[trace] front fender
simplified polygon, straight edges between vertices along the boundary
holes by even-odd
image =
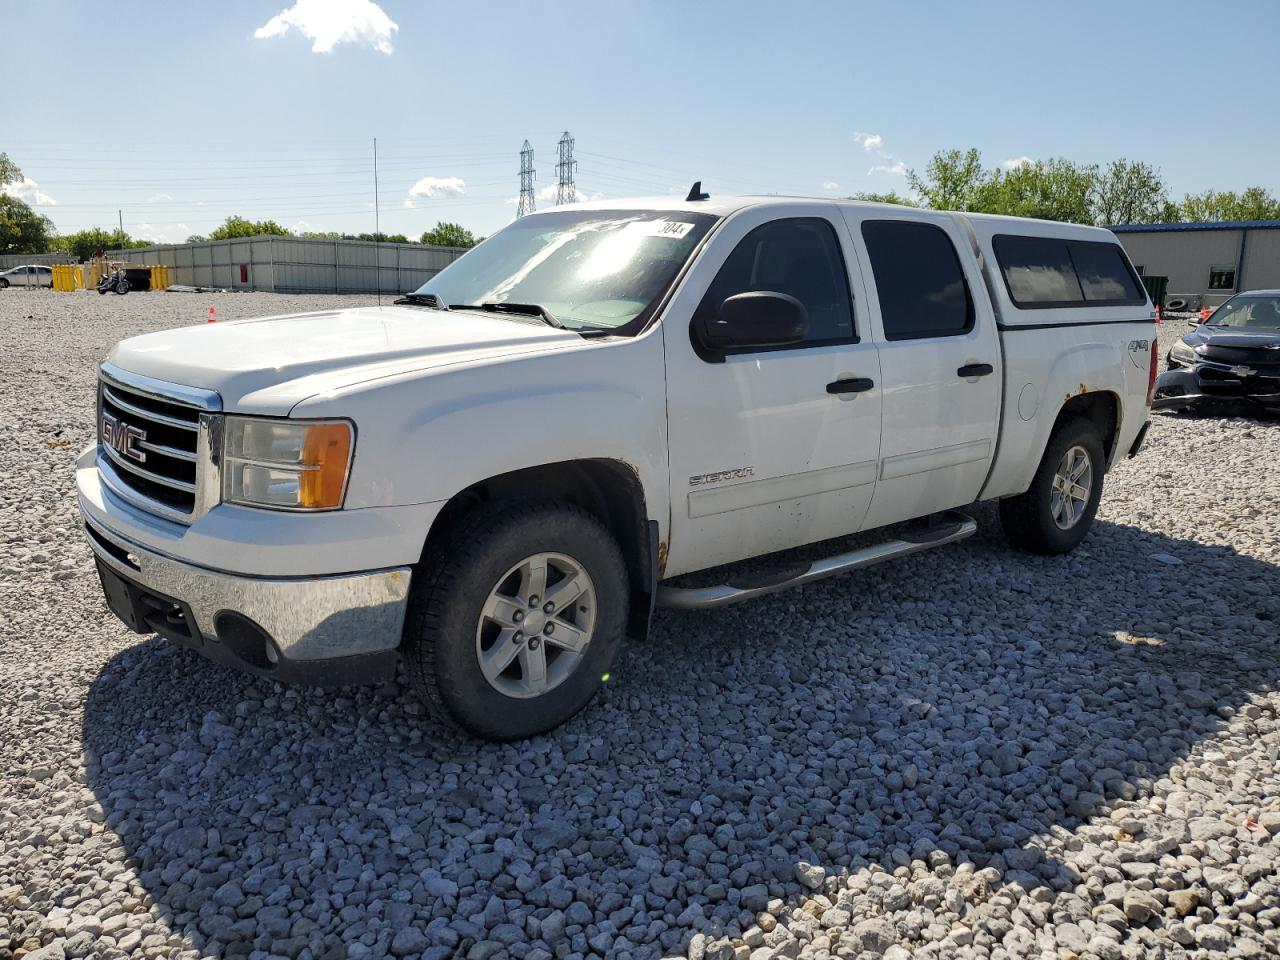
[[[344,416],[356,422],[357,436],[346,508],[445,501],[477,482],[525,468],[572,460],[605,459],[621,462],[634,471],[643,487],[650,517],[667,524],[665,383],[660,337],[647,336],[625,341],[587,342],[567,350],[451,367],[426,374],[376,381],[305,400],[292,413],[298,417]]]

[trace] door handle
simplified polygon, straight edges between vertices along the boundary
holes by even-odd
[[[868,378],[847,378],[834,381],[828,384],[826,388],[829,394],[844,394],[864,392],[873,389],[874,381]]]
[[[960,367],[957,371],[957,375],[963,378],[978,377],[985,376],[993,373],[994,368],[991,364],[981,363],[971,363]]]

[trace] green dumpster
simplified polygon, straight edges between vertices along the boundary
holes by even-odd
[[[1168,282],[1168,276],[1159,276],[1145,275],[1141,278],[1153,304],[1162,307],[1167,292]]]

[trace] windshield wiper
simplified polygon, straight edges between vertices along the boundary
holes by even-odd
[[[507,313],[540,317],[546,325],[559,329],[567,329],[561,321],[544,306],[536,304],[488,301],[477,305],[456,305],[453,309],[466,309],[481,310],[493,313]]]
[[[440,297],[434,293],[421,293],[415,292],[407,294],[393,301],[393,304],[403,304],[427,306],[434,309],[447,311],[452,308]]]

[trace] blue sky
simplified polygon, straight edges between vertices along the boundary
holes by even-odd
[[[94,225],[114,227],[119,207],[132,234],[170,241],[209,230],[230,214],[274,218],[289,228],[356,232],[373,230],[371,140],[378,137],[382,229],[415,235],[444,219],[490,234],[514,216],[519,146],[527,137],[536,150],[537,188],[555,192],[555,143],[565,129],[576,137],[577,189],[586,197],[680,193],[696,178],[712,193],[770,192],[841,196],[858,191],[906,190],[902,169],[923,166],[935,149],[977,146],[989,164],[1059,155],[1090,163],[1124,156],[1157,164],[1175,194],[1260,184],[1280,194],[1280,78],[1273,45],[1280,32],[1280,2],[972,2],[558,2],[353,0],[237,0],[215,3],[8,3],[0,84],[7,105],[0,144],[29,179],[18,191],[66,232]]]

